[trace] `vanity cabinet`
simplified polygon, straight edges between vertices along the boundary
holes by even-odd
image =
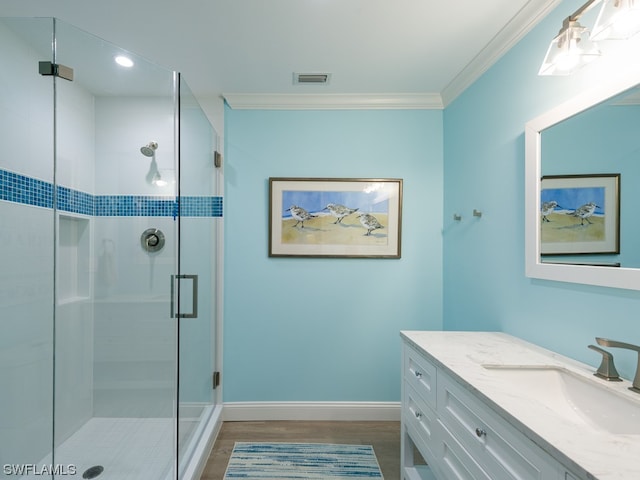
[[[403,351],[402,422],[403,438],[401,444],[401,452],[404,478],[413,479],[433,479],[428,467],[415,466],[413,462],[414,448],[418,450],[424,459],[431,465],[435,456],[433,448],[436,444],[435,430],[437,426],[436,405],[437,400],[436,381],[436,367],[410,347],[406,345]]]
[[[442,368],[437,366],[409,343],[405,342],[403,348],[401,478],[409,480],[426,479],[447,480],[451,479],[506,480],[510,479],[527,480],[561,480],[574,478],[554,459],[502,418],[481,399]],[[418,451],[429,466],[414,465],[414,450]]]

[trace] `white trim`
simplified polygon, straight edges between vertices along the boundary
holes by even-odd
[[[442,91],[441,95],[444,106],[448,105],[473,83],[494,64],[535,26],[539,22],[546,17],[562,0],[529,0],[514,16],[491,40],[460,72]]]
[[[443,104],[440,95],[436,93],[388,94],[255,94],[229,93],[222,96],[232,109],[296,110],[350,110],[355,109],[359,110],[376,109],[443,109]]]
[[[541,186],[541,132],[548,128],[637,85],[640,81],[640,63],[634,62],[614,70],[613,67],[602,69],[603,76],[594,78],[594,87],[583,91],[581,93],[528,122],[525,126],[525,273],[527,277],[540,279],[634,290],[640,290],[640,269],[633,268],[543,263],[541,258],[539,194]]]
[[[261,421],[280,420],[329,421],[400,421],[401,413],[401,402],[228,402],[223,405],[223,421]]]
[[[222,426],[222,415],[223,409],[221,405],[216,405],[212,414],[207,422],[190,458],[190,462],[181,473],[181,479],[186,480],[193,480],[200,479],[203,473],[215,442]]]

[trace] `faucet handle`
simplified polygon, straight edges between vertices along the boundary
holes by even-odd
[[[594,375],[600,378],[602,378],[608,381],[622,381],[615,367],[614,362],[613,355],[609,352],[605,350],[594,345],[588,345],[588,349],[589,348],[601,354],[602,356],[602,360],[600,365]]]

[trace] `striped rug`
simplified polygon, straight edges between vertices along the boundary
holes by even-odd
[[[360,479],[383,479],[373,448],[369,445],[325,444],[315,443],[264,443],[236,442],[223,480],[243,479],[247,480],[258,479],[262,480],[305,479],[345,480]]]

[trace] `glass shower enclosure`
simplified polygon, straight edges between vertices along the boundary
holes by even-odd
[[[216,401],[216,239],[222,199],[216,195],[219,174],[214,165],[217,136],[182,76],[54,18],[0,18],[0,53],[7,65],[0,73],[0,478],[70,478],[161,480],[198,478],[221,418]]]

